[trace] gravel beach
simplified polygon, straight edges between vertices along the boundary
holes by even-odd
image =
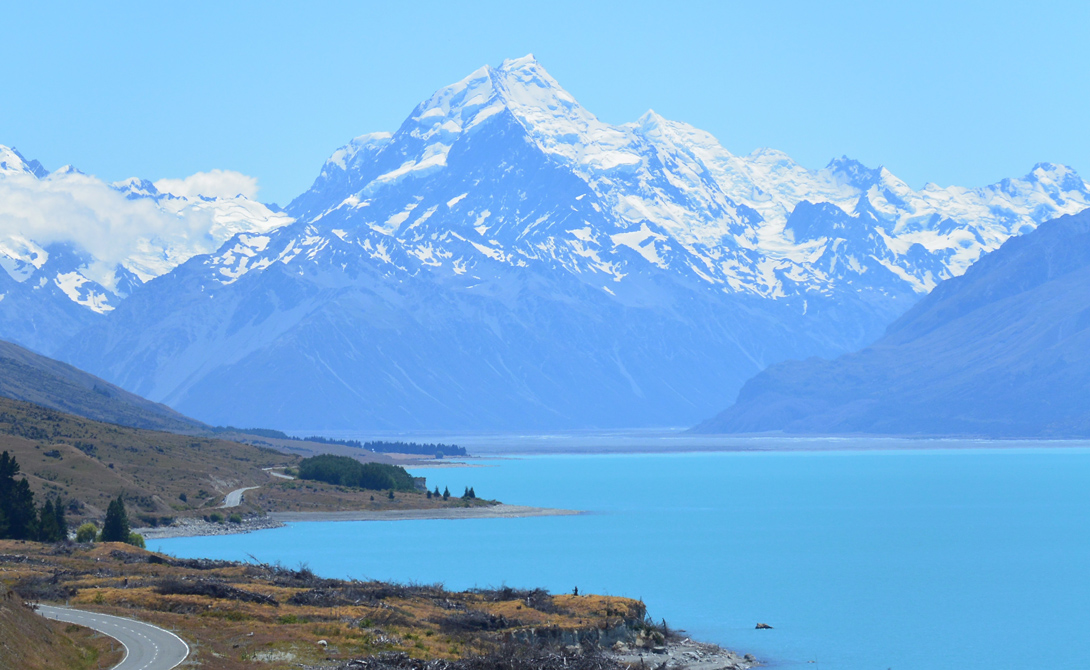
[[[283,526],[287,523],[309,522],[360,521],[391,521],[402,520],[508,518],[572,515],[583,514],[579,511],[504,504],[482,507],[466,507],[408,510],[308,512],[282,512],[244,519],[241,523],[222,522],[218,523],[189,518],[178,519],[168,526],[138,528],[132,529],[148,540],[187,537],[223,535],[245,533]]]

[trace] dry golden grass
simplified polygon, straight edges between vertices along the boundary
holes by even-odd
[[[489,651],[506,638],[531,635],[530,631],[586,631],[632,625],[644,617],[643,603],[617,597],[560,595],[503,590],[484,592],[449,592],[437,586],[409,586],[321,579],[307,572],[258,565],[175,561],[121,544],[60,547],[0,540],[0,579],[33,597],[139,619],[173,629],[190,643],[199,663],[228,670],[253,667],[253,660],[262,659],[261,667],[286,668],[330,659],[343,660],[385,651],[400,651],[419,658],[449,658]]]
[[[120,661],[123,655],[122,648],[96,632],[80,626],[50,621],[40,616],[24,603],[22,599],[5,586],[0,586],[0,668],[27,670],[50,670],[65,669],[80,670],[103,667],[111,667]]]

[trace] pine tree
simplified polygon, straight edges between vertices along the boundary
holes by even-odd
[[[38,511],[35,505],[33,494],[25,478],[15,483],[11,491],[10,497],[6,505],[6,513],[8,526],[7,537],[14,539],[33,540],[37,538],[37,531]]]
[[[476,497],[475,491],[473,487],[469,487],[468,491],[468,495],[470,499],[475,499]]]
[[[127,516],[122,497],[119,495],[117,499],[113,500],[109,505],[102,530],[101,539],[105,542],[124,542],[128,541],[130,531]]]
[[[47,498],[40,511],[38,527],[38,540],[42,542],[55,542],[59,540],[59,530],[57,526],[54,505],[53,501]]]
[[[444,500],[448,500],[450,497],[449,487],[445,487],[443,492],[442,497]]]
[[[59,495],[56,499],[54,506],[55,520],[59,535],[58,540],[63,541],[67,540],[69,531],[65,514],[65,507]]]

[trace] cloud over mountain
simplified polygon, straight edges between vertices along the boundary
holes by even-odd
[[[183,197],[196,197],[200,196],[230,198],[239,195],[252,199],[256,198],[259,188],[257,178],[232,170],[213,169],[206,172],[198,172],[182,179],[163,178],[154,182],[154,186],[161,192]]]

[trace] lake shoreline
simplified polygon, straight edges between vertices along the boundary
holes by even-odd
[[[553,516],[569,516],[586,514],[582,511],[506,504],[488,506],[398,510],[351,510],[316,512],[280,512],[244,519],[239,523],[206,521],[198,518],[179,519],[169,526],[138,528],[132,530],[143,536],[146,541],[178,538],[242,534],[281,527],[291,523],[358,521],[458,520],[469,519],[518,518]]]

